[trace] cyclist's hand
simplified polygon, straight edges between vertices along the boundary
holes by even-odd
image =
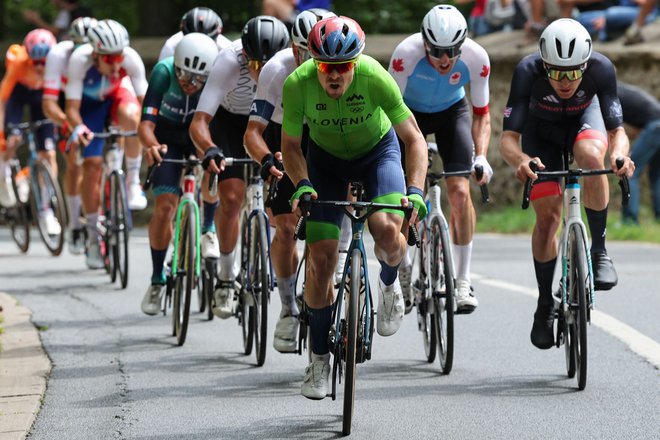
[[[533,181],[538,180],[538,176],[530,167],[530,161],[535,161],[538,167],[538,170],[542,170],[546,167],[538,157],[532,158],[527,158],[521,162],[516,170],[516,176],[518,180],[525,183],[529,177]]]
[[[409,223],[416,223],[422,220],[426,217],[427,213],[427,207],[425,202],[423,198],[423,193],[421,189],[416,187],[410,186],[407,191],[407,195],[402,198],[402,206],[407,207],[411,204],[413,205],[413,211],[410,218]]]
[[[475,166],[480,165],[483,169],[483,174],[481,179],[476,182],[481,185],[489,183],[492,177],[493,173],[492,168],[488,162],[486,157],[483,155],[479,155],[475,157],[474,162],[472,166],[472,175],[476,180]]]
[[[317,199],[318,195],[314,189],[310,181],[306,179],[302,179],[297,185],[296,190],[290,199],[290,203],[292,208],[292,212],[296,212],[298,208],[299,202],[303,194],[310,194],[312,199]]]
[[[11,150],[15,148],[19,145],[20,145],[23,140],[23,138],[21,134],[10,134],[8,138],[7,137],[6,147]]]
[[[635,170],[635,165],[631,158],[626,156],[611,156],[610,158],[612,170],[616,173],[617,176],[626,176],[630,178],[633,174]],[[620,169],[615,162],[619,158],[623,160],[623,164]]]
[[[81,144],[84,148],[89,145],[92,140],[94,136],[93,132],[84,124],[79,124],[74,128],[70,137],[69,142],[75,145]]]
[[[261,177],[265,182],[271,175],[280,180],[283,176],[283,166],[281,160],[281,153],[279,152],[274,155],[270,153],[264,156],[261,161],[261,166],[260,173]]]
[[[204,156],[202,163],[203,168],[213,173],[218,174],[225,169],[224,159],[224,155],[221,149],[216,146],[212,146],[206,150]]]
[[[155,163],[159,163],[162,161],[162,157],[167,153],[168,149],[166,143],[161,145],[155,145],[151,146],[146,149],[146,156],[147,162],[149,166],[153,165]]]

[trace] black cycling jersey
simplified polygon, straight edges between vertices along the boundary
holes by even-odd
[[[617,95],[616,78],[614,67],[611,61],[603,55],[597,52],[593,52],[588,62],[580,84],[572,97],[565,100],[560,98],[551,86],[543,65],[543,61],[538,53],[523,58],[515,69],[511,85],[511,89],[504,114],[503,129],[522,133],[528,116],[549,122],[560,123],[566,120],[571,121],[580,118],[592,101],[595,95],[599,98],[601,112],[605,126],[608,131],[616,128],[622,125],[622,109]]]
[[[637,128],[643,128],[651,121],[660,119],[660,101],[642,89],[638,87],[629,84],[617,82],[618,94],[623,110],[623,121]]]

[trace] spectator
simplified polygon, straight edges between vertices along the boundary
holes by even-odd
[[[510,28],[516,11],[513,0],[476,0],[475,4],[470,14],[469,21],[473,36],[477,37]]]
[[[631,158],[636,163],[636,169],[630,181],[631,198],[627,206],[623,207],[623,221],[638,224],[639,220],[640,193],[639,180],[648,163],[655,221],[660,221],[660,101],[640,88],[619,81],[617,87],[619,99],[622,105],[624,122],[640,131],[632,147]]]
[[[657,18],[658,11],[657,4],[657,0],[639,0],[638,3],[640,5],[639,12],[635,20],[626,31],[624,43],[626,45],[630,45],[639,43],[643,41],[643,38],[641,34],[641,28],[645,25]]]
[[[285,23],[290,30],[291,28],[296,16],[302,11],[314,8],[320,8],[328,10],[332,8],[332,0],[262,0],[262,14],[276,17]]]
[[[79,17],[92,16],[91,9],[80,4],[79,0],[51,0],[58,12],[52,24],[45,21],[37,10],[29,9],[23,10],[23,16],[25,21],[34,25],[39,28],[43,28],[49,30],[59,39],[66,34],[72,21]]]

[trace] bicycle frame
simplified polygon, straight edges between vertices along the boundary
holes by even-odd
[[[274,281],[271,254],[271,250],[270,225],[268,216],[265,210],[264,197],[264,182],[259,175],[252,175],[248,178],[249,183],[246,189],[244,205],[242,211],[244,214],[248,225],[253,225],[252,220],[259,217],[263,218],[266,229],[266,236],[268,261],[270,278],[269,283],[269,288],[272,292],[274,288]],[[246,269],[246,273],[250,273],[251,265],[254,260],[255,255],[249,255]],[[252,227],[247,227],[247,242],[251,243],[254,231]],[[248,284],[243,287],[251,291],[253,287],[248,279]],[[254,248],[250,246],[250,252]]]
[[[191,204],[195,215],[197,224],[195,237],[196,241],[196,252],[195,276],[199,278],[201,271],[201,248],[200,244],[201,238],[201,229],[199,207],[195,199],[195,177],[191,168],[186,173],[183,186],[184,190],[183,194],[180,199],[177,209],[175,220],[175,227],[173,243],[174,249],[177,249],[180,241],[181,221],[182,214],[186,205]],[[173,252],[172,268],[173,272],[172,275],[176,278],[178,271],[179,265],[177,252]]]

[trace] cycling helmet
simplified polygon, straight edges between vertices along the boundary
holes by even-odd
[[[446,48],[460,46],[464,41],[467,35],[468,30],[465,18],[457,8],[451,5],[437,5],[428,12],[422,21],[421,32],[424,41],[435,47]]]
[[[543,61],[548,65],[560,67],[572,67],[582,65],[588,61],[592,51],[592,40],[587,30],[578,22],[572,19],[564,18],[555,21],[548,25],[541,35],[539,42],[540,55]]]
[[[31,59],[45,59],[52,46],[56,45],[56,38],[51,32],[46,29],[40,29],[35,29],[31,31],[25,36],[23,44],[28,54]]]
[[[293,24],[291,32],[292,41],[298,48],[307,50],[307,38],[312,28],[317,22],[330,17],[336,17],[336,14],[320,8],[315,8],[304,11],[297,15]]]
[[[105,19],[97,22],[88,32],[89,41],[92,45],[95,52],[102,54],[110,54],[122,52],[124,48],[129,47],[129,36],[125,27],[116,21],[111,19]]]
[[[76,44],[83,44],[89,42],[87,34],[90,29],[97,24],[97,19],[90,17],[79,17],[74,20],[71,24],[69,28],[68,34],[71,40]]]
[[[353,59],[357,57],[363,52],[365,45],[365,35],[359,24],[354,20],[348,17],[342,16],[324,19],[314,25],[308,37],[308,48],[313,58],[325,61],[345,61]]]
[[[205,34],[214,40],[222,31],[223,23],[219,15],[214,11],[206,7],[195,7],[184,14],[181,20],[181,30],[184,35],[195,32]]]
[[[192,73],[198,75],[208,75],[218,53],[218,48],[216,42],[208,36],[201,33],[194,32],[186,35],[183,38],[177,45],[174,52],[174,65],[178,68]]]
[[[289,41],[288,32],[286,26],[279,20],[273,17],[262,15],[250,19],[243,28],[241,38],[243,47],[249,59],[266,62],[278,51],[285,48]]]

